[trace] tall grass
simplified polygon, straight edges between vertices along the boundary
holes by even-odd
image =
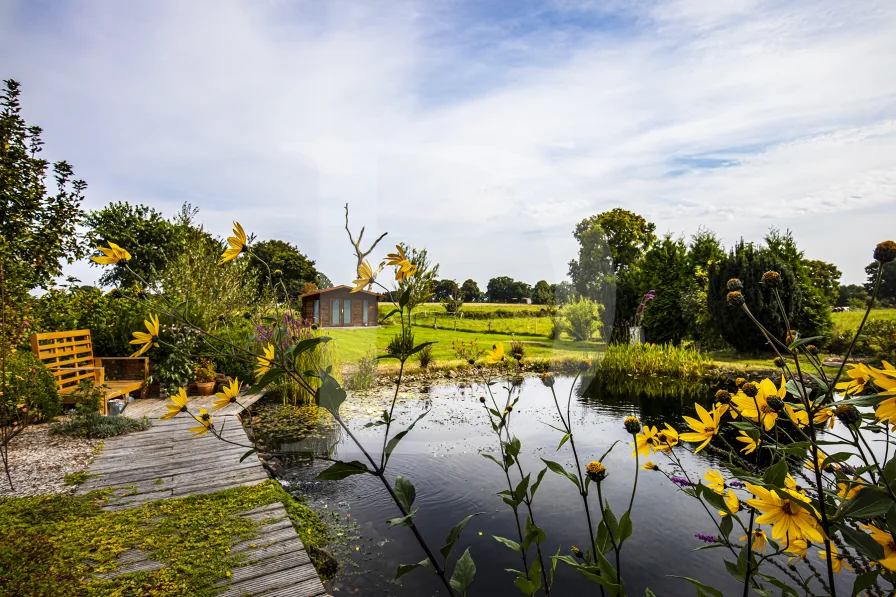
[[[672,377],[697,377],[703,374],[713,362],[709,357],[691,347],[676,346],[669,344],[610,344],[602,358],[595,361],[593,367],[595,375],[665,376]]]

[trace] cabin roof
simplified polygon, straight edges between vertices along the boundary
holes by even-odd
[[[323,289],[318,289],[314,291],[302,294],[297,297],[299,299],[316,295],[318,295],[338,290],[350,290],[354,287],[346,285],[341,285]],[[386,298],[382,294],[365,290],[357,290],[357,294],[361,294],[370,295],[382,298]]]

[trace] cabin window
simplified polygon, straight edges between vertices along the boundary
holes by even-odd
[[[364,299],[362,303],[363,306],[362,317],[363,324],[366,325],[369,323],[369,304],[367,299]]]
[[[334,325],[340,325],[340,299],[333,299],[331,305],[331,323]]]
[[[320,323],[320,303],[319,299],[315,299],[313,303],[313,321],[316,325]]]
[[[343,301],[343,325],[349,325],[352,323],[351,304],[352,301],[349,298]]]

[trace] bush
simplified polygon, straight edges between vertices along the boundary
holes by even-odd
[[[33,421],[37,421],[50,419],[62,412],[62,403],[53,374],[31,352],[21,351],[15,351],[10,354],[6,361],[6,386],[7,394],[6,399],[10,411],[15,408],[26,408]]]
[[[606,376],[631,377],[669,376],[674,377],[695,377],[703,374],[712,364],[712,360],[692,347],[668,345],[648,344],[610,344],[604,356],[594,364],[594,373]]]
[[[196,382],[201,383],[205,383],[215,381],[216,377],[215,364],[211,359],[205,358],[200,358],[199,360],[193,363],[193,371]]]
[[[512,357],[516,358],[518,356],[518,360],[523,358],[525,354],[525,349],[523,343],[520,341],[514,340],[510,342],[510,348],[509,353]]]
[[[62,422],[51,424],[49,433],[55,435],[63,435],[93,439],[101,439],[113,437],[136,431],[148,430],[152,425],[151,421],[145,417],[141,419],[134,419],[124,416],[104,416],[95,412],[81,412]]]
[[[582,297],[577,301],[569,303],[564,309],[564,314],[567,329],[572,336],[577,340],[583,341],[592,339],[596,325],[600,318],[603,308],[600,304],[584,297]]]
[[[419,362],[421,368],[424,369],[428,368],[428,366],[434,362],[434,358],[432,352],[432,344],[427,344],[416,355]]]
[[[368,353],[358,361],[358,371],[347,380],[346,387],[351,390],[360,391],[371,389],[375,384],[375,378],[378,361],[372,351]]]

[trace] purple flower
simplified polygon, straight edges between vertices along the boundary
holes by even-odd
[[[689,487],[693,487],[695,485],[689,481],[685,478],[676,476],[671,476],[670,479],[672,482],[681,488]]]
[[[701,533],[695,533],[695,537],[702,541],[706,543],[716,543],[721,541],[715,536]]]
[[[727,485],[731,487],[738,488],[744,488],[745,486],[743,482],[736,480],[732,480],[728,482],[727,481]]]

